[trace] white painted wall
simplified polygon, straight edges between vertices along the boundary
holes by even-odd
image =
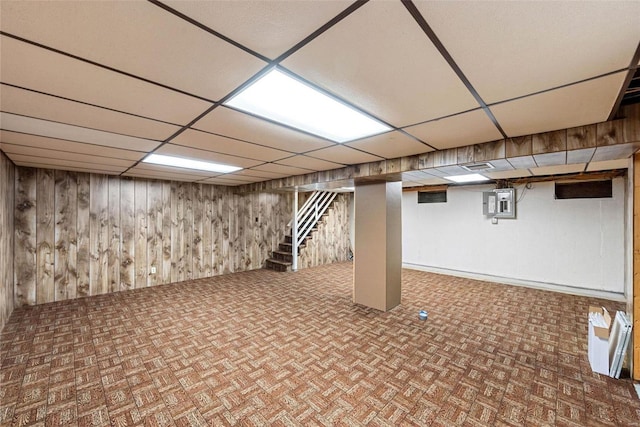
[[[613,199],[588,199],[554,200],[554,182],[536,183],[523,195],[521,185],[517,190],[517,198],[523,197],[517,204],[517,219],[502,219],[495,225],[482,214],[482,192],[494,187],[488,186],[449,187],[447,196],[449,202],[434,204],[417,204],[417,192],[404,192],[402,212],[403,230],[403,263],[409,266],[452,270],[458,272],[492,276],[516,283],[537,283],[623,294],[625,290],[625,220],[626,178],[615,178],[613,184]]]

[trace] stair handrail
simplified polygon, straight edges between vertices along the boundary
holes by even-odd
[[[299,221],[302,215],[304,215],[311,205],[312,206],[315,202],[316,200],[322,192],[318,191],[314,191],[311,196],[307,199],[303,205],[298,211],[297,216]],[[293,220],[290,220],[286,227],[290,227],[292,224]]]
[[[298,221],[297,246],[298,246],[304,242],[306,238],[313,228],[318,222],[336,197],[337,193],[333,192],[317,192],[321,194],[315,199],[319,199],[313,205],[313,207],[308,209],[307,210]]]

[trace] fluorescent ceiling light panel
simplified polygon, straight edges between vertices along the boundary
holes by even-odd
[[[465,174],[467,175],[463,175],[445,176],[444,178],[451,181],[458,183],[462,183],[475,182],[486,181],[490,179],[480,174]]]
[[[155,154],[151,154],[144,159],[143,162],[147,163],[191,169],[199,170],[222,173],[228,173],[237,171],[243,169],[240,167],[232,166],[203,161],[192,159]]]
[[[345,142],[390,131],[390,127],[290,76],[274,68],[255,82],[230,99],[225,104],[231,107],[287,125],[336,142]]]

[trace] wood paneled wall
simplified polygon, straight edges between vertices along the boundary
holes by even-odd
[[[347,260],[350,247],[349,218],[349,209],[350,193],[341,193],[336,196],[331,206],[327,211],[327,215],[318,225],[318,229],[311,233],[312,237],[300,251],[298,259],[298,268],[300,269]]]
[[[292,198],[290,193],[266,193],[234,194],[231,188],[202,184],[126,178],[103,175],[17,167],[15,177],[15,306],[31,305],[175,282],[261,268],[270,252],[282,240],[290,217]]]
[[[12,312],[14,307],[13,276],[14,272],[13,267],[13,256],[14,236],[13,232],[14,212],[14,180],[15,168],[12,162],[0,151],[0,329],[1,331]]]

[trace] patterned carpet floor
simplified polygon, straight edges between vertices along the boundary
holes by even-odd
[[[612,310],[623,308],[619,303],[414,271],[403,270],[402,305],[384,313],[351,304],[352,263],[340,263],[286,274],[262,270],[17,309],[2,332],[0,343],[0,425],[32,425],[125,426],[134,425],[185,426],[226,425],[257,426],[265,425],[430,426],[640,426],[640,404],[630,380],[615,380],[591,372],[587,358],[587,313],[589,304],[603,305]],[[418,320],[419,309],[429,310],[428,321]]]

